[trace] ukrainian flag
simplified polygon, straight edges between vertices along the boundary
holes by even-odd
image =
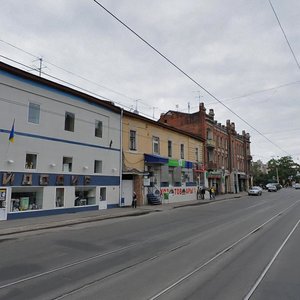
[[[12,144],[14,141],[14,134],[15,136],[14,127],[15,121],[14,119],[13,123],[9,136],[9,140]]]

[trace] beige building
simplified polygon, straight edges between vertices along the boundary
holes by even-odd
[[[204,144],[202,139],[193,134],[189,134],[179,129],[173,128],[131,112],[124,111],[122,125],[122,148],[123,155],[122,178],[122,189],[121,204],[126,206],[131,204],[133,191],[137,193],[138,205],[151,204],[155,204],[160,202],[171,202],[192,200],[196,199],[197,186],[200,181],[198,170],[203,163],[203,150]]]

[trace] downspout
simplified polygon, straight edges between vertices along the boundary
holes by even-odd
[[[122,201],[121,203],[122,195],[122,171],[123,163],[122,165],[123,149],[123,143],[122,145],[123,137],[122,139],[123,131],[123,108],[121,108],[120,123],[120,157],[119,168],[120,176],[119,193],[119,207],[121,207]]]

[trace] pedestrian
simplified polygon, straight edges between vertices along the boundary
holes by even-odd
[[[197,192],[197,200],[199,200],[200,199],[201,189],[198,185]]]
[[[204,186],[203,187],[201,190],[201,199],[204,200],[205,198],[205,190],[206,190]]]
[[[215,191],[214,187],[211,187],[210,190],[210,199],[215,199]]]
[[[137,196],[135,192],[133,192],[132,207],[132,208],[136,208],[137,206]]]

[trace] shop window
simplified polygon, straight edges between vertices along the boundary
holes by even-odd
[[[102,138],[103,128],[103,123],[100,121],[96,120],[95,123],[95,136],[101,138]]]
[[[72,172],[72,157],[63,157],[63,166],[62,170],[65,172]]]
[[[28,122],[36,124],[39,124],[40,112],[40,105],[33,103],[29,103],[28,114]]]
[[[36,169],[37,167],[37,154],[28,153],[26,154],[25,169]]]
[[[168,143],[168,157],[172,157],[172,141],[169,140]]]
[[[94,173],[102,173],[102,160],[95,160],[94,163]]]
[[[159,137],[157,137],[153,136],[152,143],[153,141],[153,154],[160,154],[160,142]]]
[[[76,115],[70,112],[65,112],[65,125],[64,129],[67,131],[75,132],[74,131],[75,116]]]
[[[136,147],[136,131],[132,130],[130,130],[130,142],[129,149],[131,150],[135,150],[133,151],[137,150]]]
[[[13,190],[11,197],[11,204],[10,211],[13,212],[33,210],[42,209],[42,204],[43,194],[42,189],[41,191],[31,192],[14,192]]]
[[[78,206],[93,205],[96,203],[96,195],[95,197],[96,191],[95,193],[96,188],[89,188],[81,187],[77,187],[75,190],[75,195],[74,206]]]

